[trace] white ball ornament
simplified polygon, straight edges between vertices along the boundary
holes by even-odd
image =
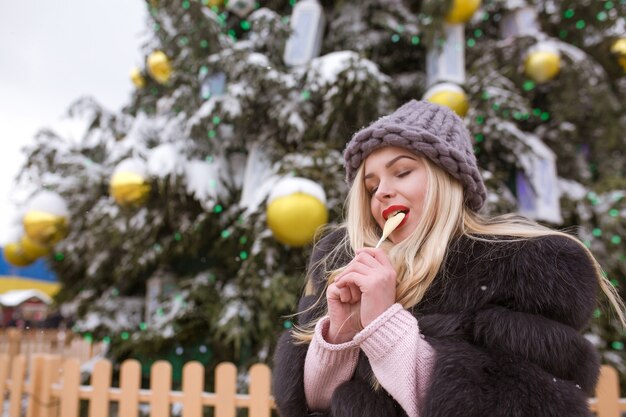
[[[277,240],[282,243],[296,247],[304,246],[312,241],[319,227],[327,223],[328,219],[328,210],[326,206],[326,197],[324,191],[320,185],[308,179],[296,177],[282,179],[278,182],[268,198],[266,213],[268,226]]]

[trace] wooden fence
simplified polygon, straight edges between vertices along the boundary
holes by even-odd
[[[157,361],[152,366],[150,374],[150,389],[141,389],[141,367],[137,360],[128,360],[121,363],[119,387],[111,387],[112,363],[104,359],[96,361],[91,377],[90,385],[80,385],[80,362],[77,358],[64,359],[55,355],[33,355],[29,370],[24,355],[16,356],[9,370],[9,355],[0,355],[0,390],[6,410],[0,410],[0,414],[10,417],[22,417],[25,406],[26,417],[78,417],[80,400],[87,400],[86,412],[88,417],[139,417],[140,408],[148,411],[150,417],[168,417],[172,415],[172,405],[177,404],[182,408],[181,417],[203,417],[204,407],[213,407],[215,417],[235,417],[238,408],[247,409],[249,417],[270,417],[275,406],[271,392],[271,371],[265,364],[256,364],[251,367],[248,374],[248,394],[237,393],[237,369],[232,363],[222,363],[215,369],[215,393],[204,393],[204,368],[199,362],[189,362],[183,367],[182,390],[171,391],[172,367],[167,361]],[[619,417],[626,408],[626,399],[619,399],[619,382],[617,372],[609,366],[603,366],[595,398],[590,400],[590,409],[599,417]]]
[[[9,357],[9,365],[12,359],[18,355],[23,355],[28,359],[32,355],[36,353],[46,353],[58,355],[64,358],[67,357],[78,358],[81,363],[85,362],[101,352],[104,347],[104,343],[93,343],[80,337],[68,330],[46,329],[29,329],[8,328],[4,329],[0,329],[0,354],[7,354]]]
[[[26,396],[26,417],[79,417],[79,400],[88,400],[88,417],[110,417],[111,401],[116,403],[117,416],[126,417],[139,417],[140,404],[148,404],[150,417],[170,417],[173,403],[182,405],[182,417],[203,417],[204,407],[214,407],[216,417],[235,417],[237,408],[249,409],[248,417],[269,417],[275,406],[270,392],[271,374],[269,367],[263,364],[254,364],[249,371],[249,394],[237,394],[237,369],[233,363],[222,363],[215,369],[215,393],[204,393],[204,366],[198,362],[188,362],[183,368],[182,391],[171,391],[172,368],[169,362],[157,361],[152,365],[150,375],[150,389],[141,389],[141,367],[139,362],[133,359],[124,361],[120,368],[119,388],[111,387],[112,365],[110,361],[103,359],[96,362],[91,377],[90,386],[80,385],[80,362],[76,359],[67,359],[62,362],[58,355],[33,355],[28,381],[25,357],[20,355],[15,358],[9,372],[7,355],[0,355],[0,385],[3,399],[8,393],[8,417],[21,417],[22,397]]]

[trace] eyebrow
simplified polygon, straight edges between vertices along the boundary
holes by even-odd
[[[410,156],[406,155],[399,155],[386,163],[385,166],[387,168],[391,167],[394,164],[399,160],[403,158],[411,159],[412,160],[416,160],[416,159]],[[372,173],[368,173],[370,174],[365,175],[364,179],[368,179],[374,176],[374,174]]]

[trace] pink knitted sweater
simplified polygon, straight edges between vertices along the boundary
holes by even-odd
[[[304,369],[304,388],[309,409],[315,411],[329,409],[332,394],[339,385],[353,377],[360,349],[367,355],[374,374],[381,385],[403,408],[409,417],[419,417],[418,404],[425,394],[435,358],[434,350],[419,331],[417,319],[397,302],[356,335],[351,341],[340,344],[332,344],[326,341],[330,324],[329,317],[325,317],[317,323],[314,336],[308,348]]]

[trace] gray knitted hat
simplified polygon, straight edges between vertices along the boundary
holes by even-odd
[[[425,157],[455,178],[464,185],[465,205],[476,212],[481,208],[486,198],[486,191],[473,151],[469,132],[465,127],[462,120],[452,111],[446,107],[423,101],[411,100],[389,115],[383,117],[355,133],[345,149],[344,154],[347,182],[351,185],[359,167],[366,157],[374,151],[385,146],[395,146],[404,148],[418,155]]]

